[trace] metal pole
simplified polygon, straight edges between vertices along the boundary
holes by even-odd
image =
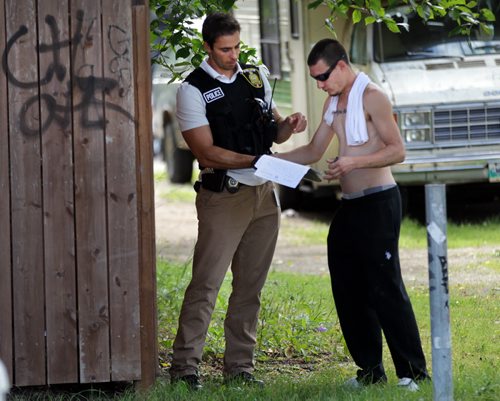
[[[431,329],[432,349],[432,360],[434,401],[453,401],[452,363],[451,354],[451,338],[449,304],[447,247],[447,232],[446,193],[444,184],[426,184],[425,188],[428,249]]]

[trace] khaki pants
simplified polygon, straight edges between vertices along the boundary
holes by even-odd
[[[225,191],[218,193],[200,189],[196,199],[196,205],[198,217],[198,239],[194,251],[192,279],[186,291],[179,319],[179,327],[173,347],[173,359],[170,373],[172,377],[179,377],[190,374],[195,374],[201,359],[210,320],[221,284],[230,265],[233,275],[232,288],[224,325],[226,345],[224,360],[224,374],[230,376],[243,371],[251,372],[254,368],[253,355],[256,342],[256,330],[260,301],[260,296],[273,256],[278,235],[280,220],[280,209],[277,204],[273,184],[269,182],[259,186],[242,186],[237,193],[231,194]]]

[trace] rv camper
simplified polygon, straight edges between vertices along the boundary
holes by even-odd
[[[406,148],[406,161],[393,167],[395,178],[403,189],[420,188],[426,183],[469,184],[500,185],[500,6],[498,0],[482,2],[482,6],[490,8],[495,13],[494,34],[490,37],[482,36],[477,30],[468,38],[449,35],[453,22],[446,19],[429,21],[426,25],[409,7],[396,8],[390,12],[397,21],[406,23],[410,29],[399,34],[392,33],[382,24],[353,24],[345,20],[338,20],[333,27],[337,38],[348,48],[350,60],[355,69],[365,72],[385,91],[391,100]],[[249,16],[258,14],[258,3],[266,4],[267,11],[260,10],[260,24],[271,25],[272,7],[268,3],[276,3],[275,26],[279,31],[275,38],[280,40],[281,69],[271,65],[270,69],[281,73],[281,78],[290,78],[292,109],[305,111],[309,120],[308,133],[296,135],[293,143],[287,142],[286,147],[295,146],[308,141],[320,121],[325,94],[316,88],[314,80],[309,78],[305,61],[312,46],[320,39],[332,36],[325,22],[328,11],[325,7],[309,11],[306,1],[245,1],[245,6],[236,11],[239,22],[258,24]],[[337,183],[321,183],[303,182],[298,189],[313,193]],[[282,191],[282,200],[289,205],[295,203],[300,192]],[[325,158],[336,156],[336,144],[332,144]],[[273,38],[263,37],[259,48],[264,49]],[[326,168],[324,160],[314,166],[320,171]],[[259,32],[255,29],[243,29],[242,37],[247,32]],[[270,28],[261,27],[260,33],[272,32]],[[272,58],[266,58],[263,50],[264,63],[274,62]],[[250,13],[251,3],[257,8]],[[253,44],[256,38],[249,37]]]
[[[392,103],[406,148],[406,161],[393,167],[395,178],[403,188],[422,188],[424,184],[438,182],[451,185],[464,184],[500,185],[500,8],[498,0],[482,1],[495,13],[494,34],[490,37],[485,37],[475,31],[470,38],[449,35],[452,25],[447,19],[430,21],[426,24],[408,8],[403,7],[392,10],[394,18],[409,25],[409,30],[396,35],[380,24],[353,24],[347,20],[338,19],[333,26],[336,37],[347,47],[353,68],[367,73],[375,83],[385,90]],[[235,14],[242,26],[241,38],[244,42],[257,48],[260,56],[269,68],[272,78],[278,78],[278,89],[275,98],[284,115],[292,110],[305,112],[309,121],[308,131],[297,135],[281,146],[287,149],[307,142],[320,122],[325,93],[317,89],[315,82],[309,76],[306,61],[310,48],[320,39],[333,36],[325,24],[329,11],[325,6],[309,11],[307,0],[247,0],[237,2]],[[335,182],[302,182],[294,192],[283,188],[280,192],[283,207],[294,206],[304,191],[315,194],[338,189]],[[332,143],[324,159],[336,156],[336,144]],[[313,167],[321,171],[326,168],[324,160]],[[187,166],[192,159],[177,158]]]

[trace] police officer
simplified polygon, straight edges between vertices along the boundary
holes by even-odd
[[[307,124],[305,117],[299,112],[283,118],[279,115],[272,100],[272,91],[262,68],[238,63],[240,48],[240,25],[230,14],[216,13],[206,17],[202,29],[204,47],[209,57],[190,74],[177,92],[177,115],[183,137],[200,164],[201,180],[195,187],[197,191],[196,205],[199,224],[197,241],[194,252],[192,278],[186,291],[179,319],[179,327],[173,347],[173,357],[170,373],[172,382],[184,381],[192,390],[201,388],[198,371],[208,328],[218,292],[230,265],[233,275],[232,288],[224,325],[226,345],[224,357],[224,377],[227,382],[264,385],[253,377],[257,319],[260,306],[260,296],[274,253],[280,221],[280,208],[273,184],[255,175],[253,165],[260,155],[270,153],[270,144],[284,142],[295,132],[303,131]]]

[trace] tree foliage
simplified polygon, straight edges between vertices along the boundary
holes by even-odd
[[[219,11],[227,12],[237,8],[237,0],[150,0],[150,8],[153,17],[150,26],[152,50],[153,50],[152,61],[162,65],[170,71],[173,78],[181,78],[187,71],[201,63],[205,55],[201,33],[196,29],[194,21],[212,12]],[[393,32],[399,32],[403,29],[409,29],[404,23],[396,21],[389,12],[393,8],[398,5],[407,5],[417,12],[420,17],[426,21],[447,16],[457,23],[450,35],[470,35],[473,29],[479,29],[483,34],[491,35],[493,30],[491,22],[495,21],[495,16],[489,4],[499,2],[468,0],[426,0],[422,1],[412,0],[356,0],[352,1],[342,0],[308,0],[308,8],[312,10],[325,5],[330,13],[325,22],[333,34],[337,16],[342,16],[351,19],[353,23],[362,23],[366,24],[383,23]],[[242,62],[251,61],[256,63],[256,50],[243,44],[240,58]]]
[[[152,16],[150,24],[150,29],[152,52],[152,61],[162,65],[171,71],[173,78],[179,77],[193,66],[198,66],[202,61],[205,55],[201,33],[195,26],[194,21],[201,18],[210,13],[218,11],[231,11],[235,6],[236,0],[150,0],[150,8]]]
[[[469,35],[474,28],[480,29],[486,34],[491,34],[493,29],[490,23],[495,20],[494,12],[486,6],[485,1],[449,0],[427,0],[423,1],[409,0],[356,0],[352,1],[320,0],[310,0],[308,6],[310,10],[322,5],[326,5],[330,11],[329,21],[333,23],[337,15],[341,15],[347,18],[351,18],[354,23],[364,22],[366,25],[374,23],[385,23],[389,30],[396,33],[409,28],[403,23],[397,23],[387,11],[403,4],[410,6],[425,21],[447,16],[457,23],[451,35]]]

